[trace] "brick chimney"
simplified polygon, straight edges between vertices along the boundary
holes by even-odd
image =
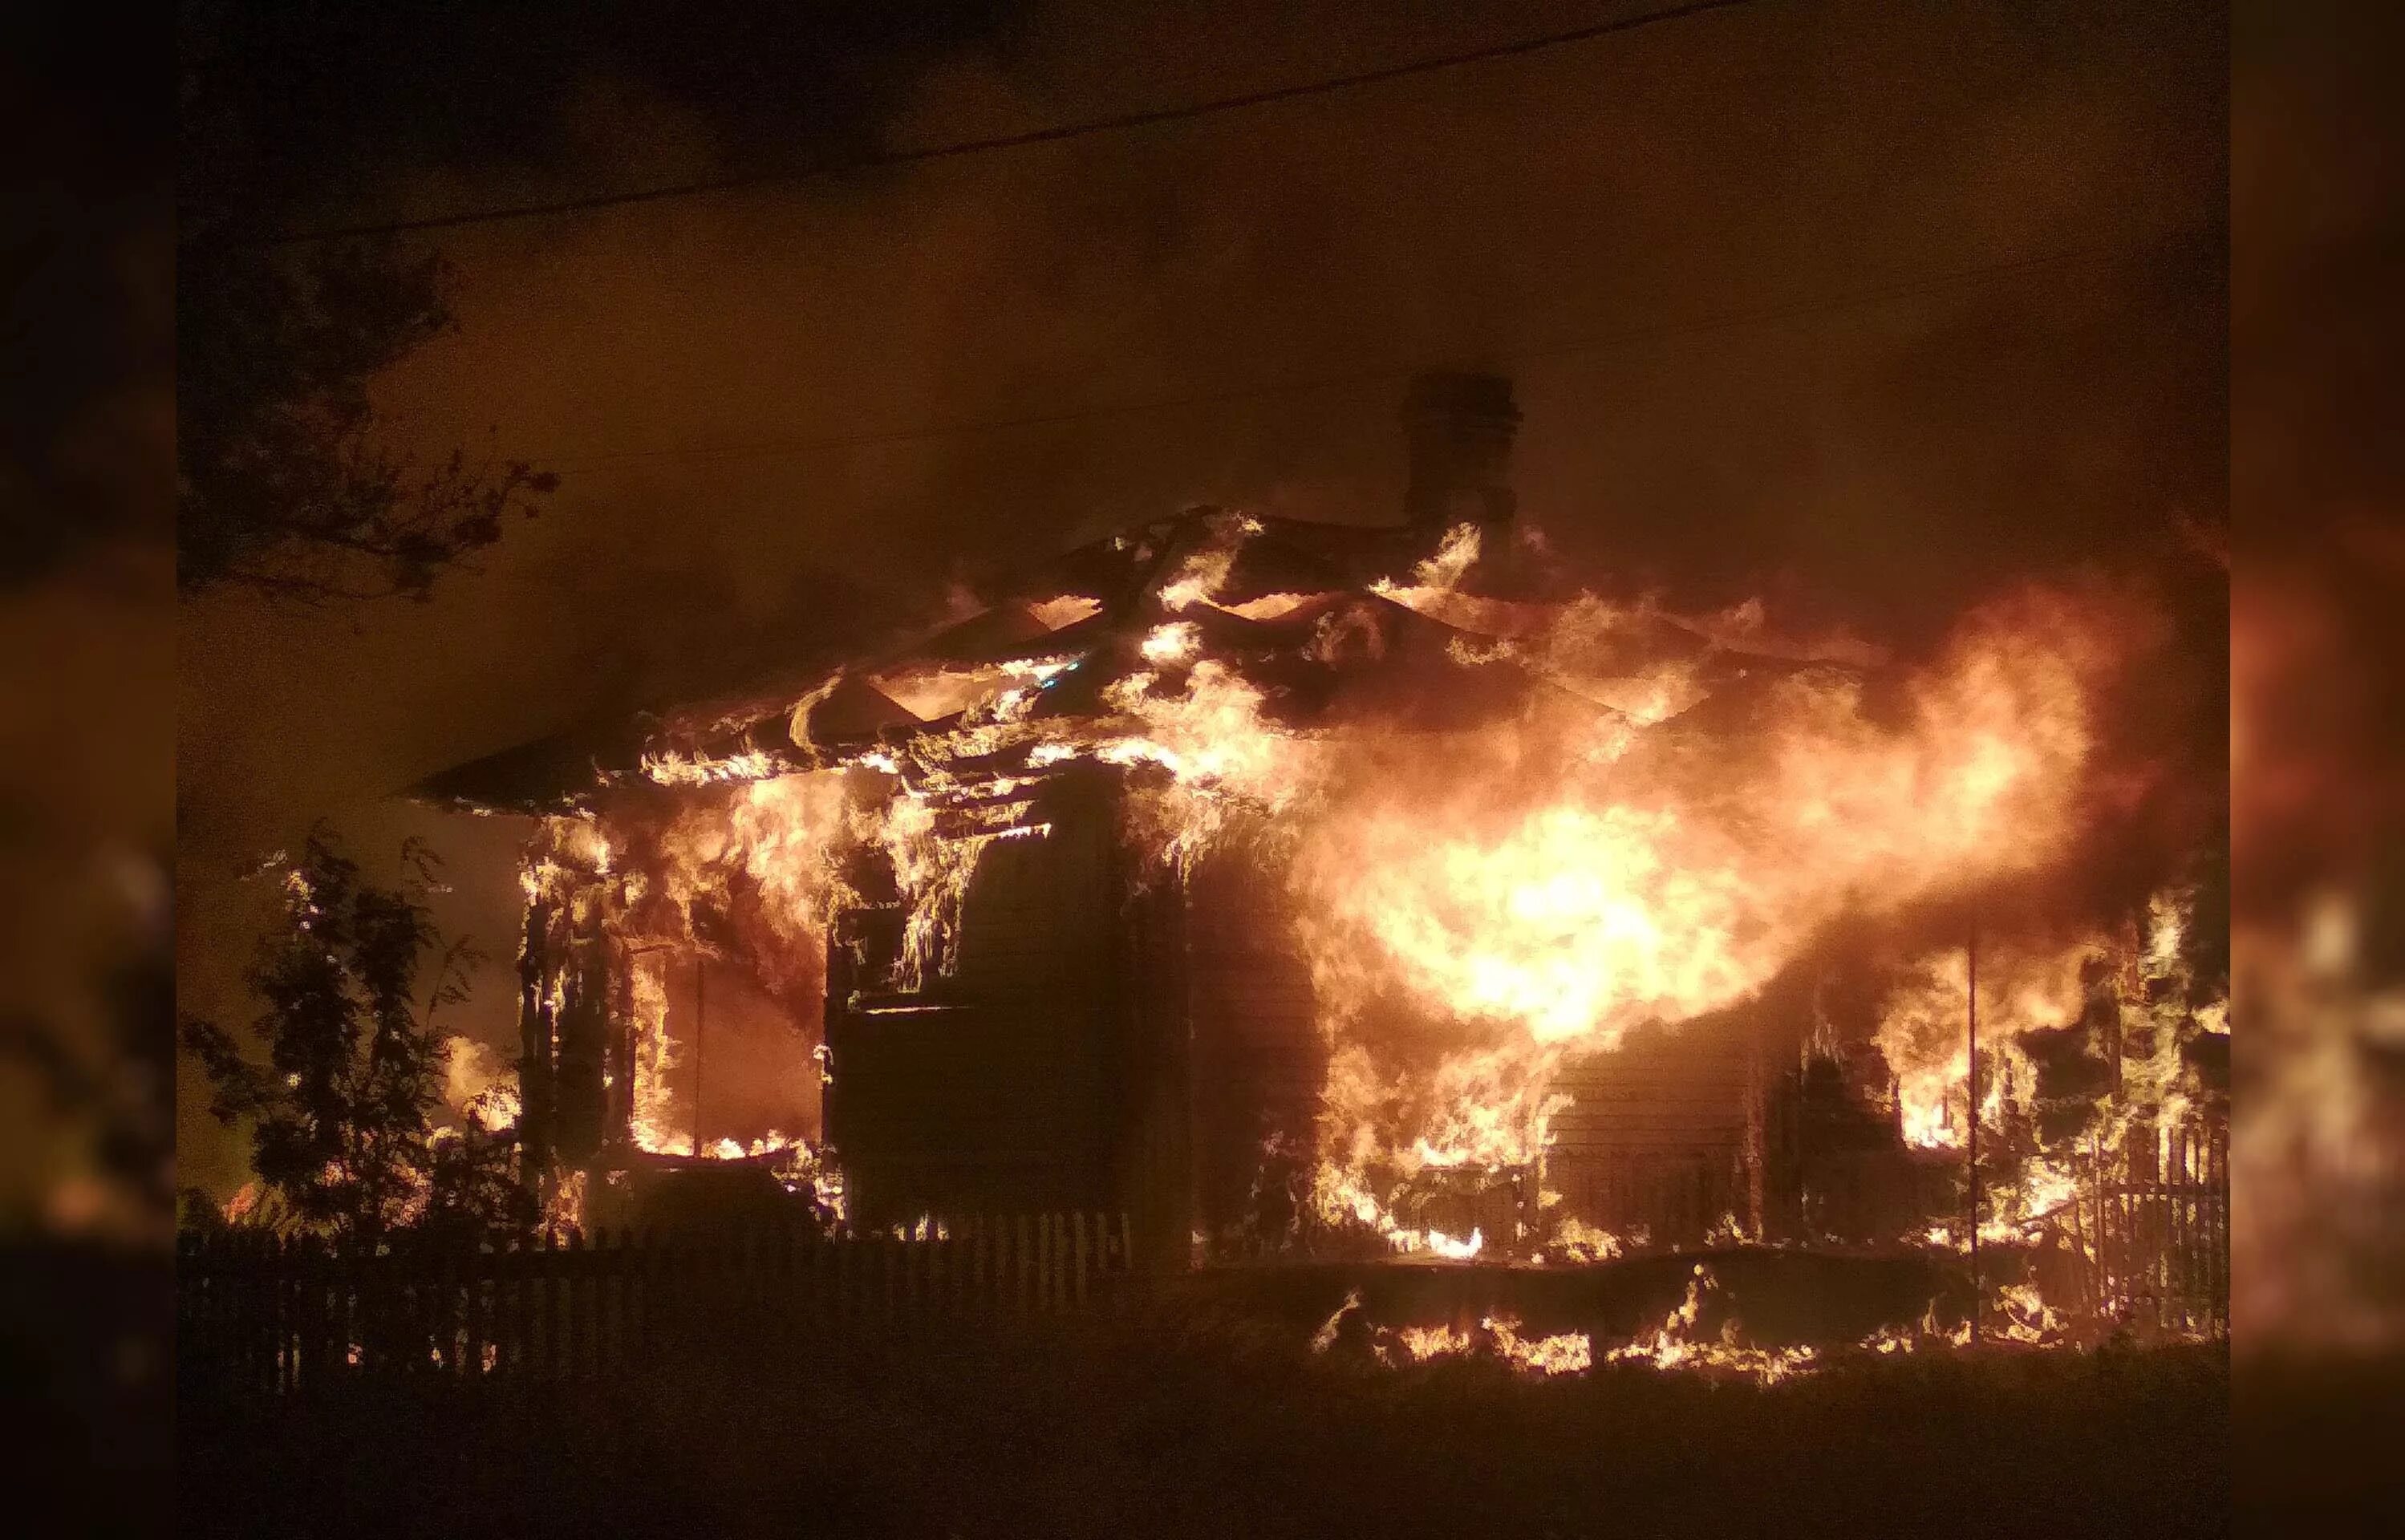
[[[1416,528],[1442,529],[1466,521],[1493,525],[1512,518],[1516,500],[1507,480],[1510,452],[1520,417],[1508,377],[1467,371],[1448,371],[1425,373],[1412,381],[1403,411],[1410,457],[1410,479],[1405,499],[1406,520]]]

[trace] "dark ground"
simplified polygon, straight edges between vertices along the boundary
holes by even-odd
[[[188,1533],[325,1535],[1290,1535],[1878,1534],[2146,1535],[2222,1533],[2229,1529],[2229,1358],[2222,1347],[1956,1358],[1940,1352],[1827,1371],[1765,1391],[1631,1368],[1538,1382],[1487,1363],[1448,1362],[1399,1372],[1298,1355],[1290,1332],[1202,1322],[1189,1312],[1182,1326],[1130,1318],[999,1345],[853,1337],[775,1352],[729,1342],[612,1387],[389,1390],[246,1410],[187,1399],[179,1409],[179,1509]]]

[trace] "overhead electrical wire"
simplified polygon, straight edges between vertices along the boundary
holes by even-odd
[[[1341,77],[1013,133],[918,148],[879,151],[820,165],[760,170],[651,188],[522,203],[420,217],[269,234],[251,245],[285,245],[429,231],[550,216],[572,215],[759,187],[835,177],[858,172],[903,167],[1191,119],[1364,87],[1561,47],[1748,4],[1751,0],[1694,0],[1688,3],[1566,31]]]

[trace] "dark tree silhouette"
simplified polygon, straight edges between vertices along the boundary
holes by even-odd
[[[368,381],[453,324],[445,296],[447,271],[436,254],[409,254],[390,243],[342,243],[294,255],[187,240],[178,245],[178,586],[186,593],[230,581],[291,599],[428,597],[439,574],[500,538],[507,516],[533,517],[557,479],[519,461],[472,465],[461,451],[434,467],[415,466],[376,445]]]
[[[537,511],[555,481],[524,462],[459,455],[429,468],[397,463],[375,451],[366,382],[450,326],[449,271],[423,247],[371,241],[275,245],[275,235],[353,227],[396,212],[380,194],[414,174],[436,168],[465,180],[607,191],[626,187],[626,159],[646,146],[642,117],[594,110],[595,91],[669,104],[706,128],[718,170],[735,175],[837,163],[880,147],[880,132],[926,65],[957,50],[1006,39],[1010,7],[997,0],[899,7],[887,0],[816,0],[807,7],[697,0],[674,7],[538,0],[479,8],[471,26],[433,24],[414,7],[180,1],[177,221],[179,581],[185,592],[232,582],[305,601],[390,594],[424,599],[442,574],[497,539],[511,518]]]
[[[378,445],[368,387],[373,377],[452,326],[451,272],[439,254],[385,240],[281,247],[268,240],[292,214],[297,197],[290,146],[274,144],[253,74],[263,62],[224,49],[221,7],[194,3],[181,16],[182,164],[178,186],[176,324],[178,588],[185,593],[232,583],[299,601],[389,596],[427,599],[439,575],[498,539],[509,515],[534,516],[557,478],[518,461],[472,462],[463,451],[430,468],[398,457]]]
[[[212,1113],[223,1121],[251,1123],[254,1167],[264,1188],[298,1227],[348,1242],[371,1242],[408,1230],[465,1238],[528,1228],[535,1219],[532,1198],[511,1174],[512,1138],[471,1123],[461,1129],[435,1127],[446,1054],[436,1015],[465,998],[466,969],[474,954],[463,941],[445,945],[414,893],[368,885],[322,829],[312,833],[301,855],[270,867],[284,888],[286,924],[262,941],[247,978],[266,1005],[251,1029],[268,1055],[262,1065],[214,1023],[187,1016],[179,1035],[213,1084]],[[432,854],[413,841],[402,848],[414,885],[432,880]],[[436,962],[422,1009],[418,984],[429,951]]]

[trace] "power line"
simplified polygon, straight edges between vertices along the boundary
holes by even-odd
[[[1155,412],[1310,393],[1340,387],[1407,380],[1425,365],[1379,365],[1305,379],[1228,387],[1220,390],[1014,416],[968,420],[912,428],[613,453],[579,458],[529,457],[550,469],[570,473],[634,462],[738,459],[879,446],[1100,420]],[[2145,256],[2188,236],[2185,232],[2152,245],[2066,250],[1906,278],[1881,286],[1674,322],[1653,324],[1498,357],[1491,361],[1501,366],[1600,352],[1651,341],[1673,339],[1893,302],[1987,280],[2059,268],[2102,265]]]
[[[1124,130],[1181,121],[1395,80],[1577,43],[1746,4],[1750,0],[1695,0],[1690,3],[1564,32],[1343,77],[1020,133],[911,150],[880,151],[826,165],[739,174],[654,188],[316,231],[282,232],[261,238],[260,245],[282,245],[447,229],[551,215],[575,214],[781,183],[812,180],[868,170],[902,167]]]

